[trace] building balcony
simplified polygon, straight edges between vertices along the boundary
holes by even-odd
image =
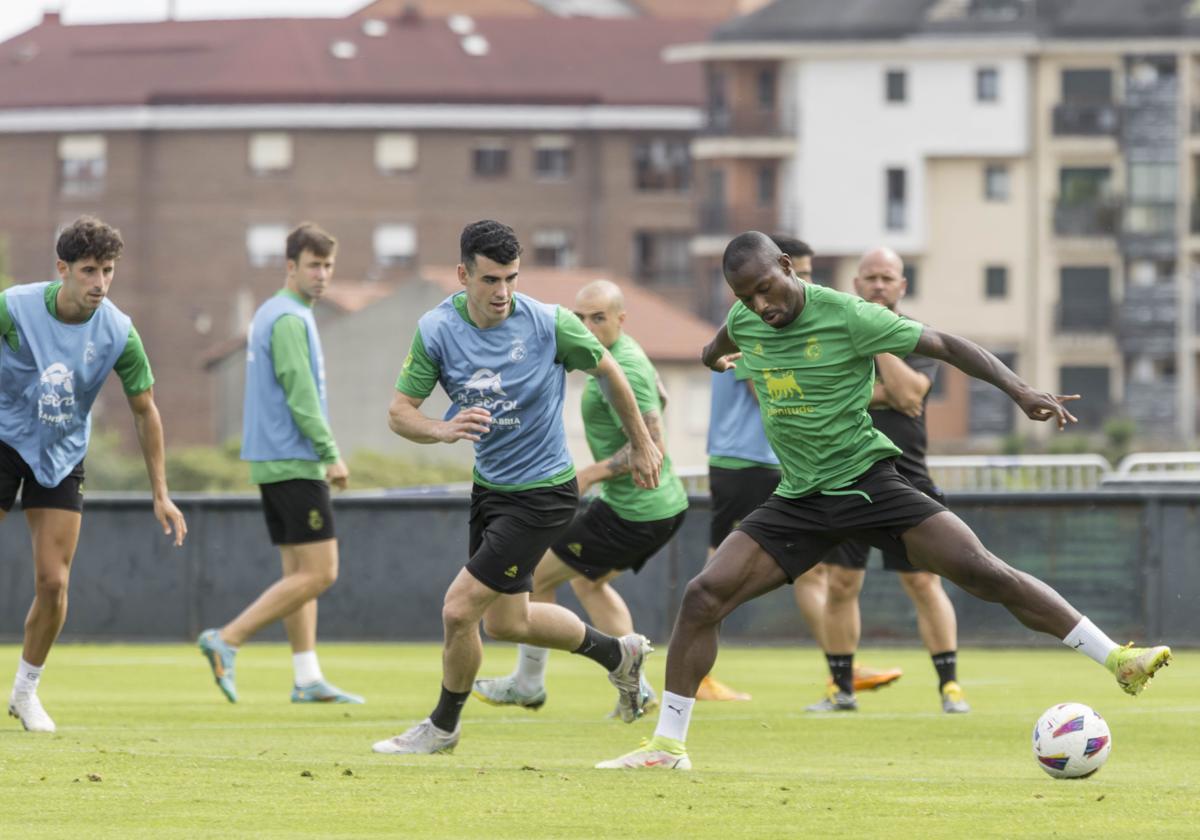
[[[1055,312],[1055,324],[1058,332],[1064,334],[1111,334],[1114,328],[1115,310],[1111,300],[1105,299],[1077,299],[1057,302]]]
[[[1116,235],[1119,226],[1120,208],[1116,200],[1105,199],[1065,202],[1059,198],[1054,210],[1054,230],[1057,235],[1063,237],[1104,237]]]
[[[705,123],[700,132],[701,136],[718,137],[786,137],[794,135],[796,130],[794,109],[763,109],[759,107],[727,108],[709,109],[706,115]]]
[[[1149,286],[1130,286],[1126,290],[1124,299],[1117,310],[1116,323],[1118,343],[1123,353],[1161,357],[1174,355],[1179,318],[1177,289],[1174,283],[1157,283]]]
[[[1163,435],[1171,435],[1175,432],[1177,413],[1177,385],[1175,377],[1164,377],[1146,382],[1127,382],[1125,390],[1125,412],[1130,419],[1134,421],[1140,434]]]
[[[1053,133],[1057,136],[1116,136],[1120,122],[1118,106],[1112,103],[1082,104],[1064,103],[1053,107]]]
[[[1173,257],[1177,250],[1176,231],[1177,204],[1173,202],[1148,202],[1128,201],[1123,209],[1120,236],[1120,248],[1127,257],[1152,259],[1157,258],[1165,259]]]
[[[733,205],[707,202],[700,205],[699,214],[699,232],[706,235],[735,234],[750,230],[758,230],[768,234],[776,232],[780,227],[780,211],[775,207],[761,207],[754,205]]]

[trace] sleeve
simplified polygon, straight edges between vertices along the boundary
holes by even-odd
[[[6,294],[0,291],[0,340],[7,341],[11,350],[15,351],[19,349],[19,339],[9,312]]]
[[[272,328],[271,347],[275,376],[283,388],[289,409],[302,434],[311,440],[322,463],[332,463],[338,460],[339,453],[330,428],[321,408],[317,384],[312,372],[307,331],[304,321],[293,315],[283,315],[276,320]]]
[[[556,348],[555,360],[569,370],[594,370],[604,356],[604,348],[575,315],[561,306],[556,306],[555,326]]]
[[[431,359],[426,351],[423,338],[418,327],[411,344],[409,352],[404,361],[395,386],[396,390],[414,398],[423,399],[430,395],[438,382],[440,370],[436,362]]]
[[[648,362],[643,364],[620,365],[634,394],[639,413],[645,414],[651,411],[661,411],[661,402],[658,392],[654,369]],[[608,379],[602,378],[596,382],[613,417],[619,424],[620,418],[612,404]]]
[[[135,327],[131,324],[127,342],[114,367],[122,383],[126,396],[134,396],[150,389],[155,381],[143,343]]]
[[[911,353],[920,337],[924,327],[918,322],[900,317],[882,305],[856,299],[846,305],[846,322],[852,345],[861,357],[872,357],[881,353],[891,353],[903,358]]]

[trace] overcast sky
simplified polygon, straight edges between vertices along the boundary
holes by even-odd
[[[0,0],[0,42],[38,23],[42,8],[60,7],[65,23],[86,23],[121,20],[163,20],[172,0],[57,0]],[[177,17],[196,18],[274,16],[342,16],[365,5],[369,0],[173,0]]]

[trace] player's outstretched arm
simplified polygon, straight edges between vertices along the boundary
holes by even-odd
[[[145,462],[153,496],[153,508],[155,517],[162,525],[164,534],[173,535],[176,547],[182,545],[187,533],[187,525],[182,513],[169,497],[165,472],[165,451],[164,436],[161,418],[153,398],[153,390],[152,388],[127,397],[134,419],[139,443]]]
[[[434,420],[419,410],[424,400],[396,390],[388,413],[389,428],[395,433],[413,442],[426,444],[435,443],[452,443],[459,440],[477,441],[490,429],[491,415],[487,410],[479,407],[464,408],[448,420]]]
[[[722,326],[713,339],[702,349],[702,363],[714,371],[723,372],[735,367],[735,362],[740,356],[738,348],[729,335],[726,327]]]
[[[645,488],[657,488],[663,460],[663,455],[653,438],[638,407],[634,393],[623,371],[610,353],[605,350],[598,366],[586,372],[598,379],[600,385],[620,419],[630,447],[630,468],[635,484]]]
[[[1021,379],[993,354],[970,340],[925,326],[913,352],[925,356],[947,362],[973,377],[992,384],[1008,395],[1030,419],[1041,421],[1054,420],[1060,430],[1078,421],[1066,408],[1065,403],[1079,399],[1080,395],[1058,395],[1035,390]]]

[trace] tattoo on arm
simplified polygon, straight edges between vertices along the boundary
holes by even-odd
[[[631,445],[627,443],[605,461],[608,478],[616,477],[631,472]],[[656,410],[651,410],[642,414],[644,421],[654,443],[661,453],[665,451],[664,428],[660,412]]]

